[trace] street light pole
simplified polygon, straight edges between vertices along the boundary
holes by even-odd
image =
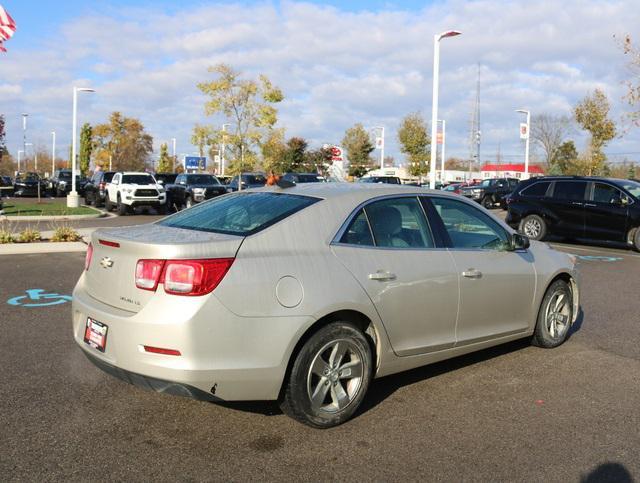
[[[55,171],[55,163],[56,143],[56,135],[55,131],[52,131],[52,168],[51,175],[52,177]]]
[[[24,152],[24,150],[18,150],[18,167],[17,171],[20,172],[20,164],[21,156]]]
[[[519,109],[515,111],[526,115],[526,123],[527,129],[526,127],[525,150],[525,166],[524,179],[529,179],[529,149],[530,127],[530,110]]]
[[[67,198],[67,207],[79,207],[79,198],[76,189],[76,175],[77,171],[76,162],[76,149],[77,127],[77,96],[78,92],[95,92],[95,90],[90,88],[80,88],[73,86],[73,93],[72,134],[72,158],[71,162],[72,166],[72,189]]]
[[[438,120],[442,125],[442,129],[441,133],[442,133],[441,139],[442,143],[441,156],[441,183],[445,183],[445,163],[446,159],[445,156],[446,134],[446,120]]]
[[[25,157],[25,167],[26,165],[26,159],[27,155],[26,150],[26,138],[27,120],[28,114],[23,112],[22,116],[23,120],[23,153]],[[20,171],[20,162],[18,162],[18,171]]]
[[[434,36],[434,57],[433,80],[433,90],[432,113],[431,127],[432,133],[431,138],[430,175],[430,189],[435,189],[436,151],[436,143],[432,140],[436,139],[437,133],[438,103],[439,62],[439,46],[441,39],[456,36],[462,33],[458,31],[450,30]]]
[[[175,172],[176,151],[176,138],[172,138],[172,153],[173,151],[172,158],[172,172]]]
[[[222,132],[223,132],[222,136],[221,151],[220,156],[221,160],[220,165],[221,175],[224,175],[225,171],[225,162],[226,140],[226,126],[231,126],[231,124],[229,123],[224,123],[222,126]]]

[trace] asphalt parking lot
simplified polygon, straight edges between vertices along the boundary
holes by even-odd
[[[0,480],[49,480],[354,480],[629,481],[640,478],[640,383],[640,254],[631,251],[588,246],[556,245],[560,249],[577,255],[582,279],[582,313],[568,342],[553,351],[535,348],[522,341],[375,381],[360,413],[348,424],[326,431],[313,430],[282,415],[273,403],[250,403],[222,406],[144,391],[108,376],[89,363],[71,338],[70,303],[62,296],[70,294],[83,266],[84,254],[0,256],[0,435]]]

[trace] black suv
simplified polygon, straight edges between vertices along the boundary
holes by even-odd
[[[298,184],[324,182],[326,181],[324,177],[316,173],[284,173],[281,179],[292,182]]]
[[[112,171],[104,171],[100,170],[95,172],[84,187],[85,195],[85,203],[88,205],[92,205],[99,207],[104,205],[106,196],[106,185],[111,182],[116,172]]]
[[[401,184],[401,181],[399,177],[391,176],[371,176],[367,177],[359,178],[358,182],[363,183],[372,183],[393,184]]]
[[[176,177],[175,184],[166,185],[168,206],[174,206],[178,209],[184,206],[188,208],[197,203],[227,193],[227,188],[219,182],[217,178],[210,174],[181,174]]]
[[[68,169],[61,169],[55,171],[53,176],[49,180],[49,189],[51,196],[58,197],[64,196],[70,193],[72,189],[72,170]],[[84,195],[84,190],[87,180],[78,174],[76,176],[76,192],[81,195]]]
[[[514,191],[519,182],[517,178],[495,178],[493,179],[486,179],[476,185],[464,187],[460,188],[460,194],[477,202],[487,209],[491,209],[497,204],[505,207],[505,197]]]
[[[572,238],[592,239],[626,243],[640,249],[640,183],[631,180],[613,179],[593,177],[546,177],[529,179],[520,183],[507,201],[508,207],[507,223],[532,239],[539,240],[549,234]]]
[[[38,173],[32,172],[25,173],[19,173],[14,181],[14,196],[38,196],[38,186],[41,197],[46,195],[47,182],[42,179]]]

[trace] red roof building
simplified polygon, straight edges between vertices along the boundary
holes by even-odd
[[[494,164],[486,163],[481,169],[481,174],[483,179],[499,177],[504,177],[523,178],[524,170],[524,163],[518,164],[519,163],[503,164]],[[544,176],[544,170],[539,166],[530,164],[529,167],[529,176]]]

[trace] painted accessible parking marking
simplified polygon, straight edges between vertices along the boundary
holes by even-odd
[[[72,297],[68,295],[63,295],[55,293],[47,293],[42,289],[29,289],[25,291],[26,295],[22,295],[11,298],[7,300],[7,304],[14,306],[19,306],[32,308],[39,307],[43,307],[57,305],[71,301]]]
[[[551,244],[553,248],[561,250],[574,256],[579,260],[586,261],[614,262],[623,261],[630,258],[640,259],[640,255],[633,252],[625,252],[615,251],[612,249],[603,249],[584,247],[579,247],[571,245]],[[587,252],[587,254],[577,254],[576,251]]]

